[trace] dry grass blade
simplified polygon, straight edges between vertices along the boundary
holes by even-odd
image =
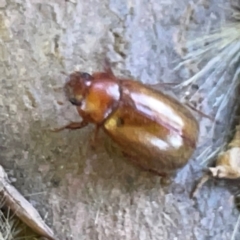
[[[240,48],[240,22],[235,22],[226,25],[226,26],[214,30],[208,35],[202,36],[196,39],[191,40],[187,41],[185,46],[188,51],[188,53],[183,57],[183,61],[175,68],[178,69],[184,65],[194,62],[200,63],[208,59],[209,59],[203,68],[193,76],[189,79],[180,84],[180,87],[186,86],[193,83],[200,78],[212,71],[215,72],[221,72],[225,71],[226,67],[234,63],[239,60],[240,54],[239,52]]]
[[[10,211],[9,210],[6,216],[0,209],[0,240],[12,240],[23,239],[27,239],[27,236],[26,238],[20,237],[21,232],[24,230],[24,226],[23,225],[18,219],[13,217],[10,213]]]
[[[207,162],[215,156],[216,156],[217,152],[218,154],[222,148],[223,147],[219,147],[214,151],[213,152],[211,147],[207,148],[206,147],[206,152],[202,152],[204,153],[200,155],[197,157],[197,160],[202,159],[202,155],[203,156],[207,155],[206,159],[205,157],[204,159],[201,163],[201,165],[205,166]]]
[[[219,119],[222,111],[226,106],[228,102],[231,97],[232,94],[235,90],[239,83],[239,80],[240,68],[238,68],[235,73],[231,83],[228,87],[227,91],[222,95],[221,101],[219,101],[217,111],[215,115],[215,119]],[[216,123],[214,123],[211,129],[212,136],[213,136],[213,132]],[[230,128],[229,131],[230,133]],[[240,42],[239,43],[240,45]]]
[[[198,88],[188,97],[187,101],[194,102],[198,105],[197,108],[201,108],[204,114],[214,116],[215,122],[209,126],[208,137],[214,141],[212,145],[206,144],[202,154],[198,157],[197,161],[205,165],[213,157],[224,147],[223,138],[229,135],[230,128],[226,130],[222,136],[222,139],[215,140],[215,135],[218,121],[224,121],[224,125],[229,126],[233,120],[228,116],[231,114],[237,109],[232,109],[233,105],[236,106],[238,99],[234,98],[239,81],[240,70],[239,66],[240,56],[240,9],[232,9],[232,20],[227,23],[221,23],[221,26],[217,27],[213,26],[213,30],[202,33],[194,31],[188,30],[189,32],[184,31],[184,40],[177,46],[185,50],[183,56],[181,53],[182,60],[175,69],[177,70],[184,66],[192,72],[194,72],[192,76],[175,87],[180,88],[191,89],[191,85],[195,84]],[[214,148],[218,148],[215,152]]]
[[[240,221],[240,215],[239,215],[236,225],[235,225],[233,233],[231,237],[231,240],[236,240],[237,229],[238,229]]]
[[[192,84],[197,84],[198,80],[201,80],[200,85],[200,89],[191,97],[190,101],[199,93],[204,86],[211,85],[216,82],[215,86],[210,87],[211,91],[207,95],[208,99],[212,98],[217,91],[224,85],[225,76],[229,69],[235,68],[236,73],[228,89],[228,93],[224,95],[222,101],[218,102],[217,104],[219,108],[218,113],[219,114],[223,108],[230,94],[232,94],[239,82],[239,68],[234,67],[240,59],[240,11],[235,9],[232,14],[233,21],[216,28],[196,38],[196,33],[194,33],[192,37],[188,36],[187,39],[182,46],[182,48],[186,49],[186,54],[181,56],[182,60],[175,69],[176,70],[184,66],[188,67],[192,70],[194,65],[194,69],[199,68],[200,64],[201,66],[200,70],[195,70],[195,74],[191,77],[178,85],[180,88],[188,86]]]
[[[21,221],[19,219],[10,209],[0,205],[0,240],[36,240],[40,239],[36,233],[35,233],[29,228]]]

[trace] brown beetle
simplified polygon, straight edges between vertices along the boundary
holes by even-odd
[[[162,176],[165,176],[184,166],[194,152],[198,138],[199,127],[197,122],[189,110],[179,102],[171,97],[159,91],[157,91],[139,82],[128,79],[120,79],[114,76],[109,63],[105,61],[104,72],[96,72],[91,75],[83,72],[75,72],[70,74],[64,87],[65,93],[70,102],[75,105],[79,114],[82,118],[82,122],[73,122],[54,131],[60,131],[64,129],[79,129],[84,127],[91,123],[96,125],[96,130],[94,136],[95,141],[99,129],[102,128],[105,132],[121,149],[131,162],[138,165],[145,170],[150,171]]]

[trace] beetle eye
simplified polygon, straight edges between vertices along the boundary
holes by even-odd
[[[82,72],[81,74],[81,78],[85,79],[86,80],[92,80],[92,76],[89,74],[85,72]]]

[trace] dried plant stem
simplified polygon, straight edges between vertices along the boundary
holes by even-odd
[[[235,133],[233,138],[231,142],[227,145],[227,150],[222,153],[219,154],[216,163],[216,167],[209,168],[210,171],[213,177],[221,178],[234,179],[240,178],[240,125],[237,125],[235,129]]]
[[[237,229],[238,229],[240,221],[240,214],[238,218],[238,219],[234,228],[234,229],[233,233],[231,237],[231,240],[236,240]]]
[[[235,133],[232,139],[227,146],[227,149],[223,152],[220,153],[217,158],[216,165],[217,166],[208,168],[209,170],[210,175],[206,174],[199,180],[197,184],[192,191],[190,198],[195,197],[200,188],[202,187],[204,183],[208,181],[211,177],[219,178],[232,179],[236,179],[240,178],[240,125],[237,125],[235,129]]]
[[[240,56],[240,22],[235,22],[214,30],[208,35],[202,36],[196,39],[191,39],[187,41],[185,47],[189,52],[183,57],[183,61],[176,67],[176,70],[183,66],[188,64],[194,62],[200,63],[207,59],[209,59],[203,68],[193,76],[189,79],[180,84],[179,87],[186,86],[193,83],[202,77],[206,74],[212,71],[211,75],[217,72],[222,72],[230,65],[235,63],[239,60]]]

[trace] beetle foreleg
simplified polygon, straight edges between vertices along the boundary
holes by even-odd
[[[53,132],[57,132],[67,129],[73,130],[80,129],[88,125],[88,122],[84,121],[80,122],[72,122],[62,127],[50,130]]]

